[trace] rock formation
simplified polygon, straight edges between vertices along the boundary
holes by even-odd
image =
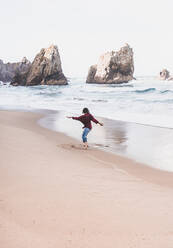
[[[99,60],[97,65],[94,65],[90,67],[87,78],[86,82],[89,83],[101,83],[114,84],[125,83],[133,79],[134,67],[133,55],[133,51],[127,43],[124,47],[123,47],[117,52],[111,51],[113,52],[108,52],[100,56]]]
[[[45,49],[41,49],[40,53],[37,54],[34,60],[29,69],[26,73],[16,73],[15,77],[13,79],[11,84],[15,86],[21,85],[25,86],[44,85],[65,85],[67,84],[67,80],[62,71],[60,58],[57,46],[51,45],[49,48]]]
[[[170,74],[168,70],[167,69],[163,69],[160,73],[160,78],[161,80],[165,80],[170,78]]]
[[[5,82],[11,82],[11,81],[14,77],[16,73],[24,73],[29,69],[31,64],[29,60],[26,59],[26,57],[24,57],[21,62],[13,63],[3,63],[2,59],[1,61],[0,59],[0,81]]]

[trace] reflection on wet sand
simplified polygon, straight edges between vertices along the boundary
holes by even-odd
[[[107,144],[108,142],[108,147],[113,151],[125,152],[127,148],[127,142],[126,127],[126,123],[119,121],[117,121],[113,123],[113,121],[108,119],[104,119],[104,128],[106,140]]]

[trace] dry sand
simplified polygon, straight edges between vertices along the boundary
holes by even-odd
[[[81,149],[77,141],[60,133],[56,133],[38,126],[37,121],[41,116],[37,114],[11,111],[0,111],[0,248],[119,248],[173,248],[173,173],[162,172],[134,162],[125,158],[91,148],[87,151]]]

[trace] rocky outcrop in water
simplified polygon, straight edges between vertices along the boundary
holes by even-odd
[[[113,52],[108,52],[100,56],[99,60],[97,65],[94,65],[90,67],[87,78],[86,83],[100,83],[114,84],[125,83],[133,79],[134,67],[133,55],[133,51],[127,43],[125,46],[121,48],[118,52],[112,51]]]
[[[159,79],[163,80],[172,81],[173,81],[173,75],[170,75],[170,73],[167,69],[163,69],[160,73],[159,75]]]
[[[160,73],[160,79],[162,80],[166,80],[170,78],[170,73],[167,69],[163,69]]]
[[[2,59],[1,61],[0,59],[0,81],[5,82],[11,82],[11,81],[14,77],[16,73],[25,73],[29,69],[31,65],[30,61],[25,58],[27,57],[24,57],[21,62],[11,63],[3,63]]]
[[[65,85],[67,84],[67,80],[62,71],[60,56],[58,50],[57,46],[51,45],[49,48],[45,49],[46,48],[41,49],[40,53],[37,54],[34,60],[29,69],[26,73],[16,73],[15,77],[13,79],[11,84],[15,86],[21,85],[25,86],[44,85]]]

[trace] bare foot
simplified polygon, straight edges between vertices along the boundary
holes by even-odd
[[[83,146],[86,151],[88,148],[88,144],[84,144]]]

